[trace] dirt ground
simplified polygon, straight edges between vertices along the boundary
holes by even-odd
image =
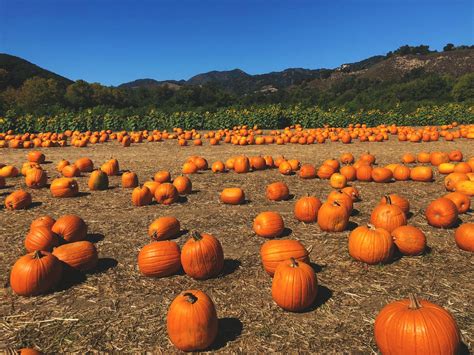
[[[295,176],[282,176],[275,169],[245,174],[214,174],[210,171],[191,176],[194,192],[183,202],[169,206],[156,205],[135,208],[131,204],[131,191],[120,188],[120,177],[111,177],[109,191],[88,192],[87,176],[78,178],[82,196],[69,199],[52,199],[48,188],[32,191],[34,206],[26,211],[0,211],[0,233],[1,247],[0,348],[34,346],[47,353],[71,351],[176,352],[166,334],[166,313],[171,302],[182,290],[197,288],[209,294],[215,303],[219,319],[219,336],[211,350],[225,352],[377,352],[373,334],[374,319],[380,309],[389,302],[406,297],[412,293],[445,307],[453,314],[461,330],[465,352],[474,351],[474,258],[472,254],[458,250],[453,239],[454,230],[435,229],[427,224],[423,212],[430,200],[445,194],[442,177],[437,172],[435,183],[396,182],[389,184],[355,182],[363,200],[355,205],[356,213],[351,217],[352,227],[366,223],[374,206],[385,193],[398,193],[409,198],[413,214],[408,223],[421,228],[427,237],[430,250],[424,256],[400,258],[385,266],[367,266],[352,260],[347,249],[348,231],[341,233],[324,233],[314,224],[299,223],[292,215],[295,199],[312,193],[323,200],[331,190],[327,180],[302,180]],[[398,161],[403,152],[413,152],[461,149],[466,156],[474,155],[474,141],[458,140],[454,142],[400,143],[394,138],[385,143],[328,143],[321,145],[221,146],[178,147],[176,142],[134,144],[129,148],[122,148],[116,142],[82,148],[56,148],[42,149],[50,163],[45,165],[50,179],[58,176],[54,166],[62,158],[72,161],[87,155],[98,166],[113,156],[119,160],[121,169],[136,171],[142,183],[159,170],[169,170],[174,177],[180,174],[182,164],[189,155],[201,155],[210,161],[223,160],[238,154],[283,156],[298,159],[303,163],[321,164],[323,160],[348,152],[357,156],[368,150],[375,155],[380,166]],[[55,217],[70,213],[78,214],[88,223],[91,240],[95,241],[101,258],[97,272],[61,285],[59,290],[44,296],[25,298],[14,295],[8,284],[10,269],[17,258],[25,253],[23,241],[32,220],[47,213]],[[298,239],[307,247],[312,246],[311,260],[317,272],[319,291],[316,304],[306,312],[296,314],[283,311],[271,299],[271,279],[261,267],[259,251],[265,240],[252,233],[252,222],[257,213],[273,209],[281,213],[288,229],[287,238]],[[156,279],[141,276],[137,267],[137,256],[141,247],[148,243],[147,228],[153,220],[164,215],[173,215],[180,220],[184,233],[177,241],[181,247],[188,237],[186,231],[195,230],[212,234],[221,241],[226,259],[224,272],[220,277],[204,281],[196,281],[182,273],[171,277]],[[241,207],[219,204],[219,193],[223,187],[243,187],[249,202]],[[277,181],[286,181],[294,198],[287,201],[271,202],[265,199],[265,185]],[[20,166],[26,159],[26,150],[2,149],[0,153],[0,162]],[[8,179],[8,187],[0,191],[0,203],[12,190],[24,186],[24,178]],[[461,215],[462,222],[474,221],[473,215]]]

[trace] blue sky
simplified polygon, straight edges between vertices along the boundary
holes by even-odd
[[[392,0],[275,1],[193,0],[180,1],[68,0],[0,0],[0,51],[19,56],[45,68],[75,80],[80,79],[114,85],[140,78],[171,79],[187,79],[196,74],[212,70],[226,70],[239,68],[251,74],[281,70],[290,67],[319,68],[331,68],[378,54],[383,54],[404,44],[428,44],[432,48],[440,50],[448,41],[457,44],[474,44],[474,16],[473,1],[455,0],[438,1]]]

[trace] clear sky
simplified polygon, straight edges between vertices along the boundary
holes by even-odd
[[[378,54],[383,54],[402,45],[428,44],[432,48],[440,50],[448,41],[457,44],[474,44],[474,0],[343,0],[312,1],[214,0],[152,1],[134,0],[0,0],[0,52],[16,55],[45,68],[74,80],[81,79],[113,86],[139,78],[170,79],[187,79],[196,74],[212,70],[227,70],[239,68],[251,74],[281,70],[289,67],[320,68],[331,68]]]

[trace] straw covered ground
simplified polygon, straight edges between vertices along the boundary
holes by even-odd
[[[442,177],[437,173],[434,183],[397,182],[389,184],[355,183],[363,200],[355,205],[356,213],[351,217],[352,227],[366,223],[375,204],[387,193],[398,193],[409,198],[412,214],[409,222],[425,231],[430,249],[424,256],[400,258],[384,266],[367,266],[352,260],[347,249],[348,231],[336,234],[322,232],[317,225],[298,222],[292,215],[296,198],[311,194],[324,200],[331,189],[327,180],[302,180],[297,176],[281,176],[276,169],[244,174],[214,174],[210,171],[192,175],[193,193],[180,203],[169,206],[155,205],[134,208],[131,204],[131,191],[120,188],[120,177],[110,177],[110,190],[99,192],[88,192],[86,176],[78,178],[82,195],[69,199],[53,199],[48,189],[32,191],[34,206],[26,211],[0,211],[1,279],[3,287],[0,299],[0,348],[34,346],[47,353],[71,351],[172,352],[177,351],[166,336],[166,311],[176,295],[185,289],[199,289],[209,294],[215,303],[219,319],[219,336],[211,350],[222,352],[286,352],[299,350],[305,352],[377,352],[373,332],[374,317],[384,305],[413,293],[444,307],[452,313],[460,327],[466,351],[474,351],[474,257],[456,248],[453,238],[454,231],[436,229],[428,225],[423,212],[430,201],[445,194]],[[159,170],[168,170],[177,177],[185,160],[189,155],[201,155],[210,162],[227,159],[238,154],[284,156],[317,165],[344,152],[350,152],[357,156],[368,150],[376,155],[379,166],[398,162],[402,153],[459,149],[466,155],[474,155],[474,142],[465,139],[452,142],[400,143],[393,137],[389,142],[343,144],[260,146],[237,147],[230,145],[191,147],[178,147],[176,141],[136,144],[124,149],[115,142],[82,148],[55,148],[43,149],[49,164],[44,165],[50,179],[59,176],[54,167],[61,158],[72,161],[87,155],[98,166],[112,157],[119,159],[120,168],[135,171],[143,183]],[[9,286],[9,272],[16,259],[25,253],[23,241],[32,220],[46,214],[56,217],[66,214],[78,214],[88,223],[90,240],[95,242],[101,258],[97,272],[61,284],[59,289],[47,295],[28,298],[16,296]],[[317,273],[319,292],[316,303],[306,312],[295,314],[283,311],[271,300],[271,280],[261,266],[259,251],[265,240],[252,232],[253,218],[266,209],[282,213],[287,229],[287,238],[299,239],[306,247],[312,247],[311,260]],[[176,240],[181,247],[192,230],[210,233],[221,241],[225,255],[225,271],[220,277],[204,281],[196,281],[182,273],[171,277],[157,279],[142,277],[137,268],[137,256],[141,247],[148,243],[147,228],[153,220],[164,215],[173,215],[180,220],[184,233]],[[240,206],[230,206],[219,203],[219,192],[225,187],[243,187],[249,202]],[[271,202],[265,199],[265,185],[277,181],[286,181],[293,199],[281,202]],[[0,162],[20,166],[27,159],[25,150],[2,149],[0,153]],[[9,179],[7,188],[0,191],[0,203],[12,190],[24,186],[24,178]],[[461,220],[474,222],[473,215],[463,214]]]

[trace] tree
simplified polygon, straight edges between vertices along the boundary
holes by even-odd
[[[457,82],[453,87],[452,91],[452,95],[456,101],[461,101],[474,100],[474,73],[469,73],[459,78]]]
[[[64,96],[66,100],[72,107],[77,108],[87,108],[93,106],[93,99],[94,91],[92,87],[87,82],[82,80],[79,80],[72,84],[67,87],[66,92]]]
[[[455,48],[454,45],[455,44],[450,43],[446,44],[443,48],[444,53],[445,52],[453,50]]]
[[[56,105],[61,102],[62,92],[57,82],[53,79],[46,79],[39,77],[35,77],[28,79],[24,82],[17,95],[16,102],[17,106],[24,112],[37,113],[44,113],[49,111],[51,106]]]

